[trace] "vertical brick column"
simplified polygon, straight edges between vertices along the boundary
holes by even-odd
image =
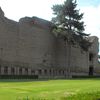
[[[31,68],[28,68],[28,75],[32,75],[31,70]]]
[[[19,75],[19,67],[16,67],[16,75]]]
[[[22,75],[25,75],[25,68],[22,68]]]
[[[15,70],[14,76],[15,75],[17,75],[17,67],[16,66],[14,70]]]
[[[8,67],[8,75],[11,75],[11,67]]]
[[[4,67],[1,67],[1,75],[4,75]]]
[[[42,76],[44,76],[45,75],[44,70],[45,69],[41,69],[42,71]]]
[[[36,68],[35,73],[35,75],[38,75],[38,70]]]

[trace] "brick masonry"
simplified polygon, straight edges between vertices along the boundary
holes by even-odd
[[[1,8],[0,10],[0,74],[3,75],[36,75],[40,78],[66,78],[74,76],[85,75],[83,76],[92,75],[98,75],[100,74],[100,70],[98,62],[98,51],[99,45],[97,36],[93,36],[89,37],[89,40],[92,44],[88,51],[87,52],[82,50],[78,45],[70,46],[66,43],[66,48],[62,39],[57,39],[51,30],[52,26],[52,23],[43,19],[42,19],[35,17],[29,18],[31,17],[26,17],[22,18],[17,22],[11,20],[5,17],[3,12]],[[69,46],[70,48],[70,55],[69,52]]]

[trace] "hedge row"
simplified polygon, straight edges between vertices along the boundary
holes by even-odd
[[[0,75],[0,79],[38,79],[38,75]]]
[[[92,76],[72,76],[72,78],[100,78],[100,76],[94,76],[90,75]]]

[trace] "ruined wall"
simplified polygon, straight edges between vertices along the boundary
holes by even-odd
[[[90,42],[92,42],[92,44],[90,48],[89,49],[89,54],[93,54],[93,58],[90,62],[89,60],[89,66],[93,66],[94,71],[94,75],[98,74],[99,75],[100,75],[100,71],[98,70],[100,70],[99,65],[100,67],[98,60],[99,44],[98,39],[96,36],[92,36],[90,37],[89,38]]]
[[[88,54],[90,53],[87,52],[82,50],[78,45],[74,45],[70,46],[66,43],[66,48],[65,46],[65,42],[61,39],[59,39],[57,43],[57,50],[56,54],[57,66],[59,68],[65,69],[67,74],[69,69],[70,74],[73,75],[88,75],[89,67],[89,58]]]
[[[7,62],[5,61],[12,62],[16,61],[17,57],[17,45],[18,47],[17,40],[18,35],[17,37],[18,31],[18,23],[13,21],[6,18],[2,15],[1,17],[0,15],[0,58],[1,60]]]
[[[57,46],[56,51],[56,63],[58,68],[61,68],[66,69],[67,66],[66,66],[68,62],[68,51],[67,44],[65,44],[64,40],[60,38],[61,39],[57,39],[57,43],[56,46],[57,44],[56,48]]]
[[[88,75],[89,67],[89,61],[88,52],[84,51],[78,46],[77,45],[75,46],[70,47],[72,48],[71,51],[71,59],[70,57],[71,61],[69,62],[71,62],[70,71],[71,69],[72,75]]]
[[[49,30],[48,22],[47,24],[44,20],[42,23],[40,19],[40,22],[38,18],[31,18],[25,17],[27,18],[22,18],[19,22],[19,56],[20,62],[29,63],[31,64],[29,65],[35,67],[40,66],[44,66],[46,67],[55,66],[55,56],[54,52],[55,48],[55,42],[56,40],[52,33],[50,33],[50,28]]]
[[[24,68],[31,68],[29,74],[32,74],[32,69],[35,69],[36,73],[41,73],[41,71],[45,71],[43,72],[46,73],[43,77],[52,75],[54,78],[54,76],[58,76],[58,77],[62,76],[66,77],[70,72],[70,75],[88,75],[89,73],[89,67],[92,65],[94,69],[94,73],[96,73],[100,74],[98,63],[98,38],[96,37],[90,37],[89,40],[91,43],[92,44],[88,52],[84,51],[77,45],[72,46],[72,45],[65,44],[64,40],[60,38],[56,38],[52,32],[51,31],[52,24],[49,22],[45,20],[35,17],[30,18],[28,17],[22,18],[17,22],[10,20],[5,17],[4,18],[4,14],[0,8],[1,12],[0,10],[0,62],[2,66],[12,67],[13,66],[14,68],[19,66],[19,69],[16,71],[13,72],[18,72],[17,74],[19,75],[19,71],[20,67],[22,68],[22,70],[21,74],[25,74],[29,72],[27,71],[25,72],[26,69]],[[93,55],[93,60],[92,62],[88,60],[91,52]],[[11,68],[9,72],[10,74],[11,70]],[[41,74],[38,76],[42,76]]]

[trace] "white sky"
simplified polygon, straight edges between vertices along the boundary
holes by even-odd
[[[0,4],[2,8],[5,13],[5,17],[6,16],[9,18],[13,19],[17,21],[22,17],[27,16],[31,16],[29,17],[34,16],[35,16],[43,18],[49,20],[51,20],[52,14],[52,10],[51,8],[53,4],[57,4],[57,3],[59,4],[63,2],[65,0],[0,0]]]
[[[44,19],[51,20],[52,16],[53,16],[52,13],[53,13],[51,7],[55,4],[59,4],[63,3],[64,0],[0,0],[0,5],[5,14],[5,16],[16,21],[17,21],[21,18],[27,16],[31,16],[29,17],[36,16]],[[94,5],[96,6],[92,5],[97,3],[95,2],[93,2],[89,5],[89,2],[88,5],[86,5],[85,4],[87,4],[87,2],[85,3],[84,1],[88,1],[88,0],[78,0],[78,4],[81,12],[84,12],[84,19],[83,19],[85,23],[86,27],[86,31],[87,33],[91,33],[91,35],[95,35],[99,37],[100,39],[100,33],[99,35],[100,29],[100,5],[98,2],[98,6]],[[98,0],[89,0],[91,1],[100,1]],[[84,6],[82,6],[83,2],[84,2],[84,4]]]

